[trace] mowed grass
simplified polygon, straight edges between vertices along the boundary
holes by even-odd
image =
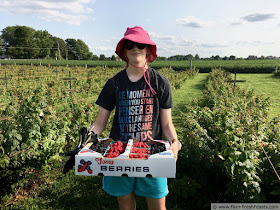
[[[280,82],[280,78],[273,77],[273,74],[237,74],[236,80],[246,80],[246,82],[243,82],[237,83],[237,85],[248,90],[254,90],[256,95],[261,95],[265,98],[269,98],[270,100],[270,107],[268,115],[268,117],[270,120],[279,115],[280,113],[280,93],[279,88]]]
[[[207,79],[208,73],[199,73],[199,74],[194,77],[194,78],[186,80],[186,82],[179,88],[181,89],[173,90],[172,94],[173,100],[172,119],[177,132],[178,136],[179,139],[183,138],[183,133],[184,127],[183,129],[184,124],[186,105],[190,104],[195,98],[198,98],[203,96],[203,90],[205,89],[205,85],[207,81]]]

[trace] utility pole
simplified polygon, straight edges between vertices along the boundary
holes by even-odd
[[[58,57],[60,61],[61,59],[60,51],[59,42],[57,42],[58,46]]]

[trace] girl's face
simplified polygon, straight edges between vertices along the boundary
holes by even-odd
[[[148,46],[144,44],[135,43],[130,41],[128,41],[124,43],[124,52],[126,55],[128,59],[133,65],[142,66],[145,64],[146,60],[146,58],[148,50]]]

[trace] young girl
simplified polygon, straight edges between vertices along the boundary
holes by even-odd
[[[119,42],[116,48],[116,54],[123,60],[127,62],[127,67],[108,80],[98,98],[96,104],[100,106],[99,114],[90,129],[99,136],[105,128],[107,124],[111,111],[115,108],[115,113],[112,128],[110,133],[110,137],[115,140],[127,141],[131,139],[142,141],[155,139],[156,140],[162,139],[162,133],[172,144],[171,148],[177,160],[178,151],[181,149],[181,143],[178,141],[176,132],[171,118],[172,99],[170,83],[167,79],[152,68],[148,67],[147,62],[152,62],[157,58],[156,45],[150,38],[147,32],[142,27],[136,26],[132,28],[128,28],[123,37]],[[109,177],[103,177],[103,189],[109,194],[117,197],[120,209],[136,209],[135,194],[141,196],[146,197],[147,204],[149,209],[166,209],[165,204],[165,198],[168,193],[167,178]]]

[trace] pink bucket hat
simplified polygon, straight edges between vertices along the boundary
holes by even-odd
[[[148,32],[143,29],[143,28],[139,26],[136,26],[132,28],[128,27],[125,33],[123,38],[121,39],[117,45],[115,53],[123,60],[128,62],[126,58],[125,58],[123,46],[124,40],[129,40],[138,43],[147,44],[151,46],[151,54],[152,55],[148,56],[148,62],[153,62],[157,57],[157,52],[156,54],[157,49],[156,45],[150,38]]]

